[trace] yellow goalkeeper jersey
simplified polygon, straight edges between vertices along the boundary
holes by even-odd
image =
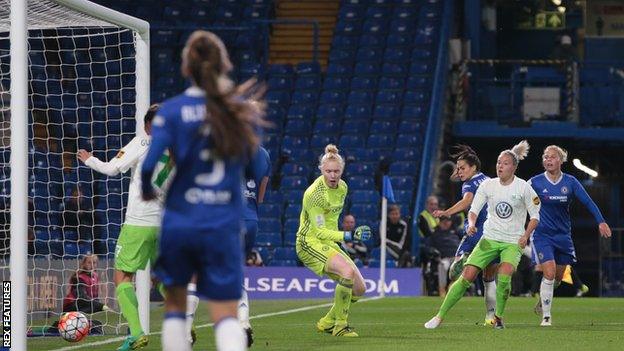
[[[338,229],[338,220],[343,208],[348,189],[347,184],[342,180],[339,181],[339,186],[335,189],[329,188],[325,183],[324,178],[321,174],[306,190],[303,197],[303,204],[300,216],[300,223],[297,235],[297,241],[304,241],[308,242],[319,241],[339,242],[344,240],[344,232]]]

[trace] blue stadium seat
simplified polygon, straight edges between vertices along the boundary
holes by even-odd
[[[425,49],[420,47],[418,48],[414,48],[411,54],[411,59],[414,60],[428,60],[432,58],[432,54],[430,50]]]
[[[364,162],[357,160],[357,156],[353,155],[357,162],[349,162],[346,167],[345,172],[348,175],[354,175],[374,176],[374,172],[375,172],[377,168],[377,164],[374,162]]]
[[[357,52],[356,56],[356,60],[361,62],[366,61],[380,62],[382,60],[383,56],[383,49],[379,48],[361,47]],[[357,73],[357,69],[356,67],[356,71]]]
[[[399,106],[398,106],[394,104],[386,104],[382,105],[376,105],[374,110],[373,117],[378,118],[394,119],[398,119],[400,116],[400,111]]]
[[[274,253],[274,260],[292,260],[296,261],[298,258],[294,248],[290,247],[277,247]]]
[[[278,204],[279,207],[281,207],[284,201],[284,199],[283,192],[279,191],[270,190],[265,193],[265,203],[274,204]]]
[[[396,47],[391,47],[385,50],[384,57],[384,61],[390,63],[395,63],[399,64],[407,62],[410,60],[410,52],[406,47],[405,49]]]
[[[386,19],[378,18],[374,18],[365,20],[362,26],[362,33],[367,34],[385,34],[387,30],[388,26],[388,22]]]
[[[385,36],[378,34],[365,34],[360,37],[360,46],[363,47],[383,47],[385,43],[386,39]]]
[[[349,89],[350,85],[350,78],[348,77],[330,77],[326,78],[323,84],[323,90],[338,91],[345,91]]]
[[[404,120],[406,121],[401,121],[401,123],[399,126],[399,130],[403,133],[411,133],[415,134],[424,132],[424,129],[423,122],[411,120]]]
[[[347,107],[347,112],[344,114],[347,114],[352,104],[359,104],[370,105],[374,100],[375,95],[374,94],[374,90],[352,90],[349,94],[348,100],[347,100],[350,106]],[[370,114],[367,116],[370,117]]]
[[[282,246],[282,241],[281,236],[279,232],[275,233],[259,233],[256,237],[256,244],[257,246],[268,247],[278,247]],[[264,256],[263,259],[264,261]]]
[[[356,51],[347,49],[334,49],[330,51],[329,56],[329,61],[330,63],[334,63],[334,62],[347,64],[348,63],[352,63],[354,60]]]
[[[340,35],[360,35],[361,31],[361,22],[352,20],[348,21],[339,21],[334,28],[334,33]]]
[[[285,149],[296,149],[307,148],[309,144],[309,143],[307,138],[290,136],[289,137],[288,135],[283,138],[282,143],[282,148]]]
[[[258,231],[262,233],[280,233],[281,231],[281,223],[280,219],[273,217],[260,217],[258,224]]]
[[[314,104],[317,102],[318,96],[318,89],[316,90],[312,90],[296,91],[293,93],[291,103],[294,104]]]
[[[368,267],[373,268],[379,268],[380,266],[380,261],[377,259],[370,259],[369,262]],[[389,268],[393,268],[397,267],[397,263],[395,260],[391,259],[387,259],[386,262],[386,267]]]
[[[407,133],[405,134],[399,134],[397,138],[397,145],[401,145],[403,147],[414,147],[421,144],[422,138],[420,135],[416,134]]]
[[[282,212],[282,206],[277,204],[269,203],[262,203],[258,205],[258,216],[261,218],[281,218]],[[265,201],[266,199],[266,192],[265,194]]]
[[[334,63],[330,63],[327,68],[326,72],[327,78],[324,83],[324,89],[326,83],[328,79],[342,77],[350,77],[353,73],[353,69],[352,65],[348,64]],[[334,46],[340,47],[345,46],[344,44],[334,44]],[[346,87],[348,89],[348,83]]]
[[[344,135],[340,137],[340,139],[339,144],[341,148],[352,148],[365,147],[365,139],[363,138],[359,135]]]
[[[399,147],[394,150],[393,155],[393,159],[396,160],[417,161],[421,159],[421,154],[420,150],[419,150],[414,147]],[[403,145],[397,142],[398,145],[402,146]]]
[[[279,267],[294,267],[298,266],[298,265],[297,261],[293,260],[281,260],[273,259],[269,262],[268,266]]]
[[[268,73],[269,77],[278,76],[290,76],[294,75],[294,70],[292,66],[293,65],[285,64],[271,64],[268,69]]]
[[[321,87],[321,82],[320,77],[314,76],[302,76],[298,78],[297,79],[295,83],[295,89],[300,90],[317,90]]]
[[[374,204],[378,204],[380,200],[380,196],[378,192],[373,190],[358,190],[352,192],[351,196],[351,200],[353,204],[359,203]]]
[[[333,144],[337,144],[339,139],[339,135],[336,133],[326,134],[328,133],[322,133],[320,134],[314,134],[311,139],[310,143],[310,147],[313,149],[317,149],[322,150],[326,145],[331,143]]]
[[[393,188],[394,192],[394,197],[397,202],[402,203],[411,202],[413,197],[414,192],[410,189],[411,190],[394,190]]]
[[[296,65],[295,70],[298,76],[299,75],[319,75],[321,72],[321,68],[319,63],[317,62],[301,62]]]
[[[333,120],[342,118],[342,115],[345,107],[341,104],[322,104],[318,107],[316,115],[317,119],[328,119]]]
[[[433,73],[431,72],[432,68],[431,67],[428,63],[420,61],[413,61],[410,67],[410,74],[429,74]]]
[[[303,189],[307,188],[309,184],[308,185],[307,177],[297,176],[286,176],[281,179],[280,188],[281,189],[285,190],[298,189]]]
[[[379,90],[375,99],[375,104],[401,104],[402,100],[403,90],[396,89],[394,90]]]
[[[366,62],[360,62],[356,63],[354,71],[355,76],[371,76],[378,75],[379,71],[379,68],[381,64],[381,61],[368,61]]]
[[[358,37],[349,35],[335,35],[333,38],[332,43],[332,47],[336,48],[340,48],[352,50],[356,50],[358,45]],[[329,69],[327,73],[329,74]]]
[[[414,189],[415,185],[415,181],[413,176],[391,176],[391,181],[393,185],[393,188],[395,188],[399,190],[407,190]]]
[[[424,104],[428,103],[429,99],[429,95],[427,92],[420,90],[409,90],[405,92],[403,99],[403,100],[405,104]]]
[[[300,217],[301,211],[301,204],[299,203],[295,204],[289,203],[291,204],[288,204],[285,210],[284,216],[285,220],[292,219],[297,219]],[[289,195],[288,198],[291,199],[296,199],[296,201],[301,201],[303,198],[303,191],[299,191],[301,195],[295,196]]]
[[[266,265],[272,260],[274,251],[274,248],[265,246],[261,246],[257,244],[256,249],[260,255],[265,265]]]
[[[368,124],[368,120],[358,119],[348,119],[343,123],[342,130],[343,135],[349,134],[353,135],[354,134],[360,137],[364,138],[369,130]]]
[[[399,63],[384,63],[382,67],[382,74],[385,76],[396,77],[394,76],[403,77],[408,73],[408,65],[403,62]]]
[[[358,203],[352,205],[349,211],[352,214],[358,219],[366,219],[377,218],[379,215],[378,205],[369,203]]]
[[[427,115],[427,109],[425,106],[417,105],[406,105],[408,104],[404,105],[401,113],[401,117],[404,119],[415,120],[423,120]]]
[[[369,134],[367,142],[367,148],[393,148],[395,144],[395,136],[392,134]]]
[[[292,90],[293,86],[293,81],[290,79],[285,77],[279,76],[275,76],[268,79],[267,84],[270,90]]]
[[[390,167],[390,174],[394,176],[400,176],[405,175],[416,176],[418,167],[417,163],[413,162],[405,161],[401,161],[397,162],[393,162]]]
[[[354,77],[351,82],[351,89],[358,90],[373,90],[377,88],[377,79],[372,77]]]
[[[296,244],[296,234],[297,228],[295,228],[295,230],[291,232],[285,230],[283,244],[286,247],[294,247]],[[297,222],[297,226],[298,224],[298,220],[296,220]]]
[[[295,118],[299,118],[306,119],[311,121],[314,116],[316,112],[316,104],[304,104],[296,105],[292,104],[288,110],[288,119]]]
[[[296,234],[297,231],[299,227],[299,218],[290,218],[284,221],[284,230],[285,236],[289,233]]]
[[[367,176],[350,176],[352,177],[348,177],[347,183],[350,189],[357,190],[373,190],[374,188],[374,180]]]
[[[405,84],[405,80],[401,77],[382,77],[379,82],[379,89],[384,89],[388,90],[395,89],[403,89]]]
[[[287,121],[284,131],[286,133],[289,135],[309,135],[312,128],[312,123],[310,119],[292,119]]]
[[[293,176],[308,177],[312,171],[310,165],[306,163],[300,163],[288,162],[282,166],[282,174],[285,176]]]
[[[313,139],[318,134],[324,133],[335,134],[340,131],[340,127],[341,125],[340,121],[332,120],[319,120],[315,122],[313,133],[314,131]]]
[[[320,102],[323,104],[340,104],[345,102],[346,98],[346,91],[342,90],[326,90],[321,93]]]
[[[384,19],[385,18],[390,17],[392,8],[391,7],[383,6],[373,6],[375,5],[368,7],[367,11],[366,12],[366,18]]]
[[[381,120],[373,120],[373,121],[370,128],[371,132],[379,133],[392,134],[396,133],[397,131],[397,122],[395,121]],[[402,128],[401,131],[403,132]]]

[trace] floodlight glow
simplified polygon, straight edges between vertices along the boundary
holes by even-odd
[[[566,8],[562,6],[558,6],[557,9],[560,13],[565,13],[566,9]]]
[[[562,0],[552,0],[552,3],[556,6],[560,6],[562,2]]]
[[[582,164],[582,162],[578,159],[574,159],[573,161],[573,165],[578,169],[586,173],[592,177],[596,177],[598,176],[598,172]]]

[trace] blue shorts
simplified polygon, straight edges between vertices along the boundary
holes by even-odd
[[[456,257],[461,256],[465,254],[467,255],[471,253],[477,245],[483,234],[483,232],[479,231],[472,236],[464,235],[459,245],[455,254]],[[500,263],[500,257],[496,257],[490,264],[496,264]]]
[[[154,273],[163,283],[166,287],[185,286],[189,283],[193,275],[197,273],[197,295],[203,298],[211,300],[240,300],[243,281],[243,264],[240,227],[236,226],[232,228],[210,231],[171,229],[163,228],[161,233],[159,257],[154,268]]]
[[[531,240],[532,258],[534,264],[540,264],[549,261],[554,260],[557,265],[570,265],[577,262],[574,245],[570,234],[547,235],[534,232]]]
[[[258,230],[258,221],[256,220],[245,220],[245,234],[244,232],[245,237],[244,242],[245,240],[245,252],[247,255],[250,254],[252,249],[255,244],[255,240]]]

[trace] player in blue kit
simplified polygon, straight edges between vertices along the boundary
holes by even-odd
[[[576,178],[561,171],[562,164],[567,161],[567,152],[559,146],[551,145],[545,148],[542,159],[545,172],[532,178],[528,181],[540,198],[542,204],[540,212],[540,222],[532,236],[533,263],[541,265],[543,276],[540,287],[540,300],[542,312],[542,319],[541,326],[551,326],[551,309],[554,289],[560,282],[566,267],[576,262],[575,250],[571,235],[571,225],[569,209],[571,203],[574,198],[578,199],[592,214],[598,223],[598,227],[601,237],[611,237],[611,230],[596,205]]]
[[[185,337],[185,316],[187,285],[193,275],[197,276],[197,295],[209,299],[210,315],[214,323],[217,350],[244,350],[246,346],[245,334],[237,318],[237,303],[241,295],[241,286],[243,282],[241,237],[244,203],[242,187],[245,166],[260,145],[256,129],[260,123],[263,105],[251,102],[256,95],[249,97],[232,83],[227,76],[232,68],[225,46],[216,35],[205,31],[195,31],[189,38],[182,52],[182,74],[191,80],[192,86],[183,93],[164,102],[153,122],[153,140],[142,168],[142,191],[145,199],[153,198],[154,192],[150,180],[156,164],[165,149],[169,149],[176,163],[177,172],[167,193],[161,229],[160,256],[156,263],[154,271],[166,287],[165,314],[162,331],[163,350],[190,350],[191,346]]]
[[[470,147],[466,145],[458,145],[453,148],[457,151],[449,155],[456,160],[456,170],[455,175],[463,182],[462,189],[462,199],[446,210],[437,210],[432,214],[436,217],[450,217],[465,210],[470,208],[474,195],[481,183],[489,178],[481,172],[481,162],[475,151]],[[472,236],[464,235],[455,255],[455,260],[449,270],[449,280],[454,281],[461,275],[465,261],[477,244],[483,233],[483,225],[487,217],[487,206],[486,204],[479,214],[476,222],[477,232]],[[495,260],[483,270],[484,295],[486,307],[485,325],[492,325],[494,321],[494,317],[496,304],[496,284],[495,279],[497,266],[499,261]],[[466,219],[464,224],[465,234],[468,227],[468,220]]]

